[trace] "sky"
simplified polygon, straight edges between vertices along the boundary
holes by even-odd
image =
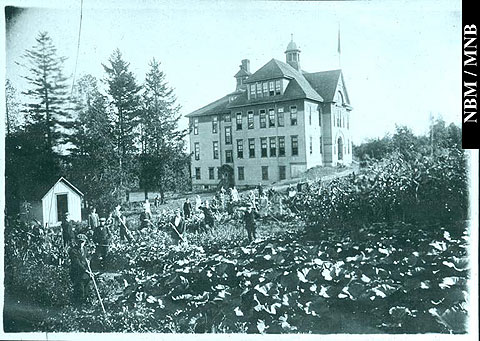
[[[174,88],[183,116],[235,90],[234,74],[238,71],[241,59],[250,59],[252,73],[273,58],[285,61],[284,52],[292,34],[294,40],[301,49],[301,66],[304,71],[314,72],[342,68],[353,111],[351,121],[354,143],[358,144],[368,138],[381,137],[394,130],[395,124],[406,125],[418,134],[426,133],[430,115],[461,125],[461,1],[454,0],[442,1],[344,1],[340,2],[254,1],[171,1],[155,2],[146,0],[134,2],[111,0],[107,1],[83,0],[81,34],[77,68],[75,74],[75,64],[79,30],[81,1],[49,1],[47,6],[37,1],[8,1],[4,3],[26,8],[8,22],[6,33],[6,74],[18,91],[24,90],[27,85],[21,76],[26,74],[26,70],[15,64],[23,53],[34,45],[38,31],[48,31],[60,55],[68,57],[63,73],[77,79],[84,74],[91,74],[100,79],[106,77],[102,65],[107,62],[114,49],[119,48],[140,83],[144,81],[149,61],[153,58],[159,61],[169,83]],[[341,43],[340,59],[337,51],[339,28]],[[186,118],[180,124],[186,126]]]

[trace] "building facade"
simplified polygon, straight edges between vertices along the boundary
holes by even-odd
[[[194,187],[207,189],[216,186],[221,178],[230,177],[230,182],[239,187],[261,183],[268,184],[297,177],[301,173],[314,166],[335,166],[339,164],[349,165],[352,161],[352,150],[350,116],[352,110],[341,70],[310,73],[300,70],[300,50],[292,40],[288,45],[286,51],[286,63],[273,59],[252,74],[249,60],[243,59],[236,75],[236,90],[188,115],[190,127],[190,146],[192,153],[192,174]]]

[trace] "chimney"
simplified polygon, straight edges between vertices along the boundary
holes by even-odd
[[[241,66],[240,66],[241,68],[249,73],[250,73],[250,63],[249,59],[243,59],[241,62]]]
[[[247,59],[243,59],[241,62],[240,69],[234,77],[236,78],[236,90],[245,89],[246,87],[245,82],[247,78],[251,75],[250,70],[250,61]]]

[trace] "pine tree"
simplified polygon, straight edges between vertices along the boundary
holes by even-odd
[[[26,51],[22,58],[24,63],[17,63],[24,66],[28,73],[22,77],[28,81],[30,88],[22,93],[30,98],[30,102],[25,104],[23,110],[26,114],[27,123],[38,135],[39,140],[45,147],[46,151],[55,154],[64,141],[71,118],[67,108],[67,78],[63,76],[63,65],[66,58],[57,56],[57,50],[47,32],[40,32],[36,39],[36,45]]]
[[[176,103],[173,89],[169,87],[164,74],[160,68],[160,63],[153,59],[149,65],[150,69],[146,76],[143,98],[143,108],[141,118],[141,139],[142,143],[141,166],[142,164],[140,185],[144,188],[146,198],[150,189],[159,188],[163,201],[165,190],[173,189],[178,182],[179,177],[183,177],[185,173],[187,158],[184,151],[184,138],[187,131],[178,129],[178,122],[180,118],[179,111],[180,107]],[[188,183],[186,175],[182,182]]]
[[[19,128],[20,124],[20,104],[17,98],[17,92],[15,88],[9,79],[6,79],[5,97],[6,101],[6,114],[5,118],[6,134],[8,136],[12,134]]]
[[[110,120],[113,128],[112,132],[116,145],[120,175],[120,187],[124,190],[136,186],[136,168],[134,160],[135,156],[138,152],[139,132],[140,97],[139,93],[142,87],[137,84],[134,74],[129,69],[129,63],[125,62],[120,51],[117,48],[112,54],[107,65],[103,64],[104,69],[106,73],[107,94],[109,99],[109,110]]]
[[[75,87],[76,91],[75,97],[77,118],[70,140],[71,145],[70,150],[67,175],[84,191],[85,201],[89,204],[106,211],[113,209],[114,203],[120,199],[118,185],[120,183],[116,142],[113,137],[112,127],[107,114],[107,99],[98,89],[97,79],[89,74],[80,78]]]

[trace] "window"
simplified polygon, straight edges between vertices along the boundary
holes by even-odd
[[[194,144],[194,152],[195,160],[200,160],[200,146],[198,142],[197,142],[195,143]]]
[[[209,167],[209,180],[214,180],[214,167]]]
[[[262,97],[262,87],[261,83],[257,83],[256,87],[257,89],[257,98]]]
[[[269,138],[270,150],[270,157],[275,157],[276,155],[276,137],[271,137]]]
[[[232,144],[232,138],[231,131],[231,127],[225,127],[225,144]]]
[[[218,118],[217,116],[213,116],[212,121],[212,133],[217,133],[218,131]]]
[[[198,118],[194,118],[193,123],[193,129],[194,135],[198,135],[198,130],[199,122]]]
[[[269,83],[269,94],[270,96],[274,96],[274,83],[275,82],[271,81]]]
[[[309,106],[309,125],[313,124],[312,123],[312,108],[313,107]]]
[[[291,108],[290,106],[290,118],[291,122],[290,122],[292,126],[293,126],[297,125],[298,121],[297,120],[297,108],[296,106],[292,106]]]
[[[226,150],[225,153],[225,162],[228,163],[232,163],[233,161],[233,154],[232,150]]]
[[[261,157],[265,157],[269,156],[267,154],[268,145],[267,147],[267,138],[262,138],[260,139],[261,145]]]
[[[260,128],[266,128],[266,112],[263,108],[261,111],[260,109]]]
[[[347,113],[347,129],[349,129],[349,116]]]
[[[273,109],[269,109],[269,116],[268,114],[269,120],[269,127],[275,127],[275,110]]]
[[[319,141],[319,153],[322,154],[322,149],[323,151],[322,144],[322,136],[320,136]]]
[[[266,97],[268,96],[268,84],[269,83],[265,82],[261,85],[263,85],[263,96]]]
[[[309,151],[311,155],[313,152],[313,139],[311,135],[309,138]]]
[[[298,156],[298,136],[291,136],[291,148],[292,156]]]
[[[218,159],[219,157],[219,152],[218,141],[213,141],[213,159]]]
[[[278,156],[281,157],[285,156],[285,137],[281,136],[282,137],[278,137],[279,145],[279,151]]]
[[[321,121],[322,121],[321,117],[322,115],[322,111],[320,106],[319,104],[318,111],[318,118],[319,126],[321,126]]]
[[[240,181],[244,180],[244,167],[238,167],[237,170],[238,176],[238,180],[240,180]]]
[[[238,159],[242,159],[243,157],[243,140],[237,140],[237,157]]]
[[[249,148],[249,157],[251,158],[255,158],[255,138],[254,140],[253,138],[248,140]]]
[[[231,115],[229,114],[225,114],[224,117],[224,122],[231,122]]]
[[[262,171],[262,180],[268,180],[268,166],[263,166],[261,167]]]
[[[250,87],[250,94],[251,98],[254,98],[255,96],[256,91],[255,88],[255,84],[251,84]]]
[[[281,93],[281,82],[280,80],[276,80],[275,83],[275,93],[276,95],[280,95]]]
[[[196,180],[200,180],[201,178],[200,167],[196,167],[195,170],[195,178]]]
[[[237,113],[236,116],[236,129],[238,130],[242,130],[242,113]]]
[[[248,111],[247,116],[247,121],[248,129],[254,129],[254,115],[253,111]]]
[[[285,180],[286,178],[286,166],[279,166],[279,180]]]
[[[279,108],[277,111],[277,117],[278,127],[283,127],[285,123],[284,122],[284,112],[283,108]]]
[[[217,167],[217,178],[220,179],[221,179],[222,176],[221,171],[221,167]]]

